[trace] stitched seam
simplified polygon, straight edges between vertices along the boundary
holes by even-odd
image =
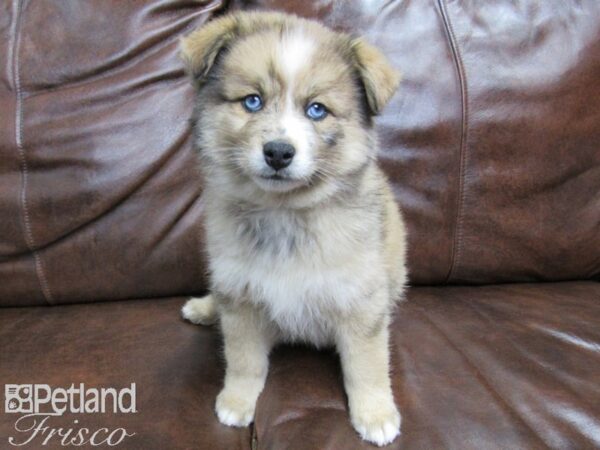
[[[21,185],[20,200],[22,212],[23,230],[27,247],[33,254],[37,278],[44,296],[47,303],[52,304],[53,298],[44,272],[41,258],[35,248],[27,200],[28,169],[25,151],[23,145],[23,126],[22,122],[23,112],[22,107],[23,95],[20,80],[20,61],[19,56],[21,15],[22,13],[20,0],[15,0],[14,5],[16,14],[15,19],[15,38],[11,52],[14,82],[16,94],[15,129],[15,140],[20,160],[21,180]]]
[[[251,429],[250,444],[251,450],[258,450],[258,438],[256,430],[256,427],[254,423],[250,424]]]
[[[439,5],[442,17],[446,30],[448,39],[455,63],[461,91],[461,105],[462,109],[461,120],[461,132],[459,166],[458,196],[451,254],[451,262],[445,282],[448,283],[455,274],[459,263],[462,251],[463,229],[463,212],[465,197],[465,178],[464,174],[466,165],[467,156],[466,145],[467,147],[468,115],[468,89],[466,81],[466,76],[463,63],[454,31],[447,12],[446,5],[444,0],[438,0]]]

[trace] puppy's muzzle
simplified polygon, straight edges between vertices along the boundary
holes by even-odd
[[[263,145],[263,152],[266,163],[276,171],[287,167],[291,164],[295,153],[295,149],[293,145],[283,141],[269,141]]]

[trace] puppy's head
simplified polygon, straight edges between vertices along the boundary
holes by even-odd
[[[371,130],[372,116],[378,114],[396,90],[400,77],[381,53],[361,39],[334,32],[316,23],[287,15],[271,13],[238,13],[215,20],[182,40],[182,55],[198,91],[195,119],[197,145],[206,164],[228,178],[228,183],[243,193],[287,197],[311,191],[339,186],[355,175],[374,158],[376,149]]]

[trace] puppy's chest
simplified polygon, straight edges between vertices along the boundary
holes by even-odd
[[[271,271],[279,272],[288,278],[296,274],[301,277],[316,271],[328,271],[344,266],[356,258],[350,257],[367,250],[366,242],[369,238],[369,230],[364,219],[355,213],[342,211],[328,211],[300,213],[292,211],[274,210],[248,212],[233,218],[230,237],[240,256],[247,259],[251,266],[266,266]]]
[[[303,253],[313,253],[318,250],[314,245],[320,240],[319,230],[309,226],[305,217],[280,211],[274,210],[270,211],[249,212],[234,218],[236,225],[234,232],[234,238],[245,252],[256,257],[277,260],[281,263],[290,262],[301,257]]]
[[[380,265],[379,254],[372,240],[378,234],[363,217],[350,213],[321,211],[314,214],[300,214],[286,211],[272,210],[237,214],[224,221],[220,230],[213,230],[216,245],[212,245],[211,258],[214,282],[227,289],[231,295],[245,298],[266,307],[274,320],[299,321],[304,317],[343,309],[369,289]]]

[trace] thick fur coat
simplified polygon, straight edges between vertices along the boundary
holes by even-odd
[[[335,346],[340,354],[352,424],[364,439],[384,446],[399,434],[400,417],[392,395],[389,376],[388,327],[393,306],[401,296],[406,277],[405,260],[405,229],[388,183],[376,163],[377,143],[372,121],[395,92],[400,78],[383,55],[362,39],[332,31],[312,21],[275,13],[239,13],[214,20],[182,40],[182,55],[198,92],[194,116],[195,136],[205,188],[205,228],[211,280],[211,295],[190,300],[183,308],[183,315],[192,322],[207,324],[219,321],[224,337],[226,365],[225,386],[217,398],[216,409],[220,421],[231,426],[246,426],[253,420],[255,405],[266,380],[269,350],[279,342],[305,342],[320,346]]]

